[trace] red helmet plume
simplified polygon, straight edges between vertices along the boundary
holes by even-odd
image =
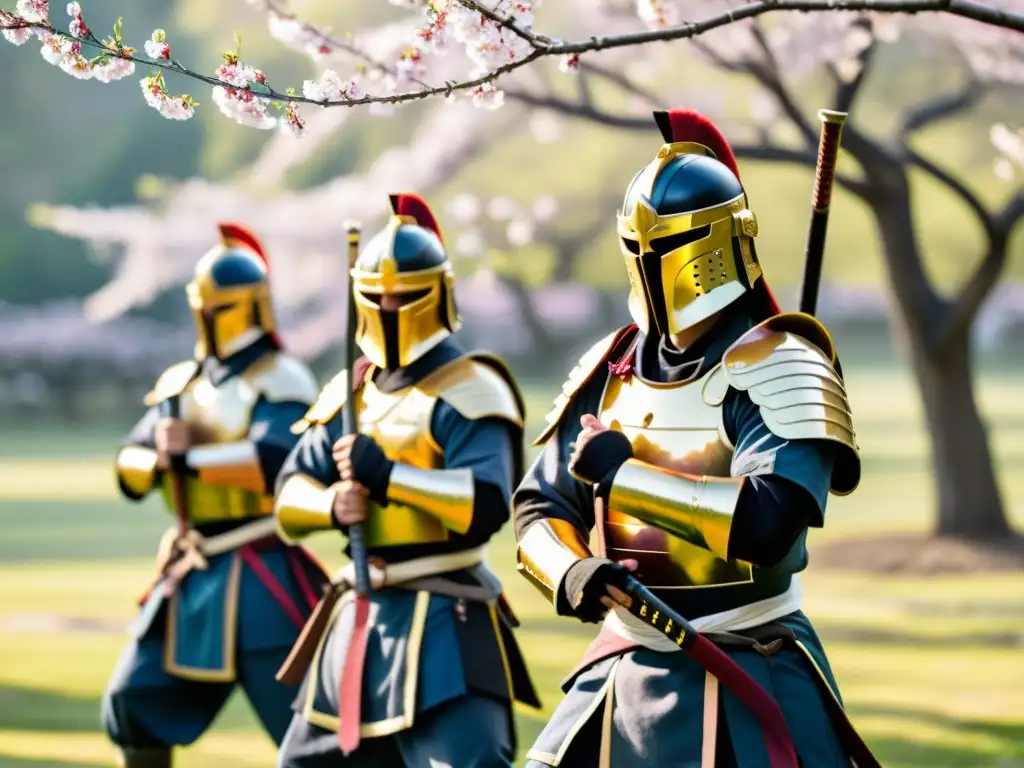
[[[228,248],[237,247],[247,250],[258,256],[269,272],[269,261],[260,240],[252,231],[243,225],[227,222],[223,222],[218,225],[223,245]]]
[[[420,196],[413,194],[393,194],[389,196],[392,211],[395,215],[410,216],[416,221],[417,225],[434,233],[443,245],[444,241],[438,224],[428,205]]]
[[[700,144],[711,150],[719,161],[728,167],[736,177],[740,178],[738,167],[734,154],[728,142],[712,121],[695,110],[689,109],[675,109],[654,112],[655,120],[666,143],[691,142]]]

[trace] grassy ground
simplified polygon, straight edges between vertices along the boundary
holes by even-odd
[[[111,429],[72,433],[57,430],[35,435],[11,434],[0,449],[0,768],[32,768],[112,765],[113,753],[98,727],[98,698],[125,638],[118,630],[133,613],[133,600],[150,575],[154,541],[169,520],[153,505],[131,507],[114,496],[109,461],[115,434]],[[1024,580],[1018,574],[930,579],[814,571],[805,579],[806,609],[821,630],[853,717],[887,768],[1024,766]],[[908,382],[896,376],[854,372],[850,384],[865,460],[865,479],[857,494],[831,503],[826,530],[812,534],[812,543],[883,531],[920,530],[926,526],[931,497],[918,407]],[[557,682],[589,641],[593,630],[551,616],[550,610],[513,571],[511,533],[504,531],[490,555],[524,623],[521,639],[548,711],[558,702]],[[991,424],[1008,506],[1018,523],[1024,520],[1024,403],[1019,396],[1020,380],[986,379],[980,394]],[[212,733],[180,756],[179,765],[235,768],[272,765],[273,748],[255,726],[245,701],[236,697],[223,714]],[[531,388],[532,415],[536,424],[554,387]],[[542,719],[524,710],[520,718],[521,740],[528,745]],[[337,564],[337,542],[330,537],[312,542],[319,555]],[[58,620],[74,627],[57,631]]]

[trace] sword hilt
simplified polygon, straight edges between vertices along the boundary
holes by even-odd
[[[815,313],[820,284],[829,212],[843,125],[848,113],[822,109],[817,114],[822,123],[812,199],[812,208],[805,254],[805,264],[799,311],[809,314]]]
[[[817,212],[826,212],[830,205],[842,129],[848,113],[822,109],[818,113],[818,118],[822,123],[819,144],[815,183],[812,198],[812,209]]]

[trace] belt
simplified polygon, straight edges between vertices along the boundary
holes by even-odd
[[[489,595],[483,588],[449,583],[444,587],[436,576],[466,569],[483,564],[484,546],[458,552],[432,556],[391,564],[375,561],[370,565],[371,585],[374,589],[393,587],[443,592],[466,599],[487,599]],[[298,685],[304,678],[314,655],[328,627],[334,607],[339,599],[354,586],[354,566],[350,564],[338,572],[310,616],[289,655],[277,674],[277,680],[288,685]]]
[[[205,538],[199,531],[192,529],[182,536],[176,528],[169,528],[162,538],[158,549],[157,562],[160,573],[166,577],[165,593],[169,594],[191,570],[204,570],[208,568],[207,557],[225,553],[276,534],[276,520],[272,515],[240,526],[222,534]]]
[[[369,566],[371,587],[376,590],[389,586],[398,586],[424,578],[473,567],[483,562],[484,556],[484,546],[452,553],[429,556],[392,564],[388,564],[378,560],[372,560]],[[337,572],[331,583],[343,592],[355,587],[354,563],[350,563]]]

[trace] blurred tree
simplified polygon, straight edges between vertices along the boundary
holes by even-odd
[[[699,11],[720,12],[697,23],[682,24],[675,4],[661,0],[630,4],[628,21],[618,3],[583,0],[557,7],[556,14],[574,19],[580,44],[560,44],[532,32],[532,2],[516,3],[513,23],[472,0],[432,7],[413,49],[407,41],[408,23],[385,24],[349,39],[334,37],[291,15],[279,0],[249,0],[269,13],[271,33],[280,41],[315,58],[338,54],[361,60],[365,71],[351,82],[329,71],[303,88],[305,100],[343,104],[371,86],[382,98],[423,96],[425,77],[448,83],[452,57],[434,55],[446,34],[463,45],[482,82],[472,93],[477,105],[495,108],[505,99],[612,127],[653,130],[642,109],[690,101],[678,91],[697,70],[673,48],[647,46],[638,58],[635,45],[688,37],[722,26],[691,44],[704,61],[724,73],[746,75],[762,100],[744,129],[726,127],[740,157],[813,166],[816,134],[791,86],[796,77],[813,92],[818,84],[804,76],[824,70],[831,79],[829,107],[848,111],[858,99],[887,42],[896,41],[900,24],[893,16],[823,12],[846,5],[824,4],[820,13],[785,15],[779,24],[735,20],[792,3],[749,4],[741,15],[717,2],[702,2]],[[993,207],[990,194],[976,194],[959,175],[935,163],[917,149],[919,134],[963,113],[985,107],[980,97],[1024,82],[1024,45],[1017,31],[1022,27],[1021,0],[1001,0],[999,6],[911,3],[907,9],[949,11],[983,20],[985,24],[937,13],[914,20],[916,33],[889,47],[905,58],[915,55],[915,39],[963,62],[962,85],[893,116],[868,104],[845,129],[844,147],[859,167],[838,180],[868,207],[879,228],[890,285],[899,307],[930,430],[939,509],[937,533],[978,539],[1010,535],[985,431],[975,404],[971,376],[970,331],[975,315],[1006,266],[1012,229],[1024,214],[1023,193],[1016,187],[1009,200]],[[265,225],[295,236],[294,251],[336,235],[315,210],[326,207],[336,185],[344,190],[349,211],[366,209],[366,194],[388,176],[378,172],[373,180],[344,177],[273,205],[262,199],[227,203],[242,191],[193,181],[163,200],[163,215],[145,214],[145,223],[171,241],[162,246],[190,253],[196,236],[169,230],[173,211],[201,210],[205,219],[232,208],[261,209]],[[945,298],[926,270],[922,234],[931,222],[914,221],[911,173],[944,188],[964,204],[983,235],[984,258],[954,295]],[[93,302],[93,311],[109,317],[152,298],[152,292],[181,278],[181,265],[151,275],[152,254],[135,220],[135,234],[120,239],[128,254],[112,283]],[[563,81],[554,86],[543,70],[522,69],[503,93],[492,84],[495,75],[555,52],[562,52],[561,70],[578,75],[573,94]],[[444,154],[443,172],[419,173],[418,178],[437,184],[484,142],[464,124],[457,133],[444,128],[433,135],[463,147]],[[87,219],[65,210],[49,220],[58,231],[95,240],[103,218]],[[274,139],[254,167],[276,166],[276,177],[313,152],[282,149]],[[578,236],[557,247],[552,274],[572,274],[574,257],[588,242]],[[339,128],[348,109],[311,114],[322,126],[314,148]],[[220,103],[222,112],[242,123],[252,121]],[[633,32],[637,13],[654,32]],[[779,138],[783,125],[795,130],[795,143]],[[509,280],[514,290],[523,290],[526,275]],[[108,223],[130,212],[102,212]],[[422,158],[406,150],[401,156],[412,165]],[[586,55],[596,49],[605,50],[598,64]],[[465,25],[467,11],[486,23]],[[305,299],[323,287],[305,285]],[[402,0],[394,5],[421,6],[420,0]],[[616,102],[617,111],[604,107],[612,93]],[[878,83],[883,90],[898,78],[888,77]],[[446,32],[442,7],[452,12]],[[905,92],[888,98],[906,105]],[[242,78],[255,83],[256,69]]]

